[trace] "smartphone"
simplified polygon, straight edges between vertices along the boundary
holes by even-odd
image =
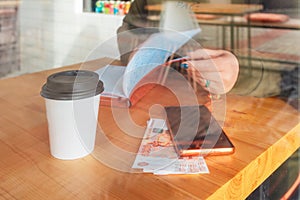
[[[230,154],[234,153],[235,149],[234,145],[227,136],[219,124],[208,109],[203,105],[197,105],[195,106],[177,106],[165,107],[166,115],[166,120],[169,131],[177,153],[181,157],[190,156],[194,156],[219,155]]]

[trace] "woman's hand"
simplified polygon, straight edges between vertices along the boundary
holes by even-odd
[[[197,49],[196,51],[188,53],[189,60],[182,64],[188,66],[187,70],[190,75],[194,80],[200,84],[200,85],[211,93],[216,94],[222,94],[226,93],[231,90],[235,83],[237,79],[239,70],[239,64],[237,59],[231,52],[224,50]]]

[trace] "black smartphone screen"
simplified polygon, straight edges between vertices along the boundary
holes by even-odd
[[[165,107],[168,128],[170,132],[177,153],[181,156],[206,155],[220,155],[232,153],[234,152],[234,147],[232,143],[227,136],[219,124],[208,109],[202,105],[197,105],[195,106],[177,106]]]

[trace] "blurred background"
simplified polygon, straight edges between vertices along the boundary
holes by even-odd
[[[117,29],[121,24],[131,1],[108,1],[86,0],[14,0],[0,0],[0,78],[10,77],[22,74],[29,73],[76,63],[83,62],[92,50],[103,42],[115,36]],[[293,67],[299,63],[300,48],[299,33],[299,0],[227,0],[199,0],[198,3],[219,4],[260,4],[263,8],[258,12],[283,14],[288,16],[295,26],[281,28],[270,23],[266,26],[247,24],[244,16],[235,16],[234,35],[232,35],[229,16],[219,16],[213,19],[198,19],[202,30],[200,41],[202,46],[209,48],[219,48],[233,50],[237,54],[241,54],[240,58],[241,65],[245,66],[249,65],[249,50],[251,50],[251,66],[258,62],[259,66],[269,67],[276,70],[288,67]],[[109,10],[107,6],[102,9],[103,3],[118,4],[118,10]],[[268,58],[268,62],[262,61],[261,57]],[[234,39],[234,49],[230,46]]]

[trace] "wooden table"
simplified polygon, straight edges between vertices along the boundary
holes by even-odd
[[[194,13],[210,14],[225,15],[243,15],[247,13],[250,13],[262,10],[263,6],[259,4],[224,4],[204,3],[191,3],[186,5],[184,4],[180,1],[178,1],[177,5],[180,6],[184,7],[189,6]],[[153,4],[155,5],[150,5],[146,6],[146,9],[150,11],[161,11],[162,7],[161,8],[161,4]]]
[[[96,147],[94,153],[84,158],[70,161],[59,160],[52,157],[49,151],[49,146],[47,124],[44,101],[39,92],[48,75],[58,71],[79,68],[80,64],[1,80],[0,82],[0,199],[81,199],[213,199],[244,199],[258,186],[282,163],[300,146],[300,136],[299,113],[279,99],[271,98],[259,98],[231,95],[227,95],[226,108],[226,117],[224,129],[236,147],[236,151],[233,155],[221,156],[209,156],[205,158],[211,173],[199,175],[186,175],[156,176],[151,174],[124,172],[116,169],[114,164],[118,163],[121,170],[131,165],[131,160],[139,147],[140,139],[126,134],[119,128],[114,119],[111,108],[100,106]],[[153,108],[153,104],[167,105],[173,102],[172,98],[164,98],[172,95],[162,87],[157,87],[138,103],[127,111],[134,122],[140,126],[134,134],[142,135],[149,116],[148,110]],[[84,69],[94,69],[110,62],[107,60],[99,60],[86,65]],[[126,152],[116,151],[112,146],[117,147]],[[134,155],[128,157],[130,152]]]
[[[21,1],[19,0],[7,0],[5,1],[1,1],[0,3],[0,7],[9,7],[16,6],[20,5]]]

